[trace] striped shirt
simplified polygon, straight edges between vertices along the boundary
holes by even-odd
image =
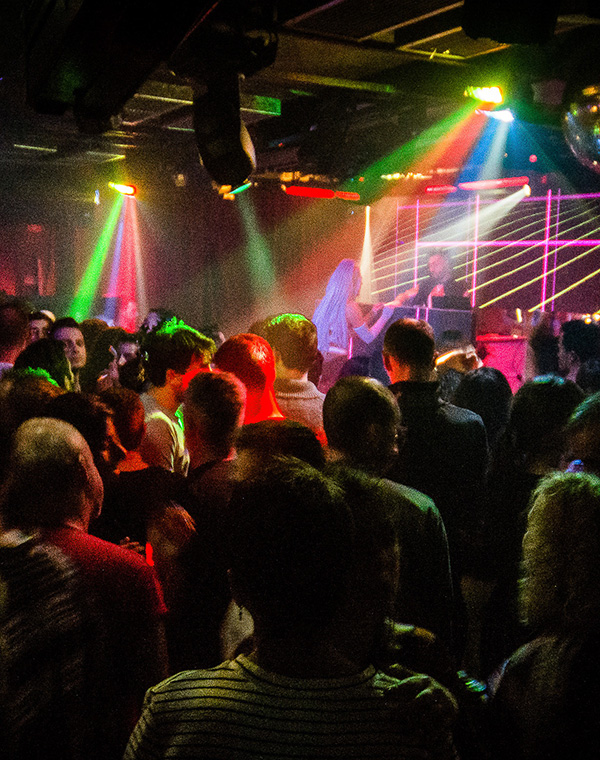
[[[43,545],[17,531],[11,531],[0,536],[0,757],[12,760],[70,760],[87,756],[84,748],[88,716],[84,708],[85,622],[82,612],[82,593],[71,565],[56,548]]]
[[[418,757],[453,758],[451,741],[447,732],[434,725],[437,716],[422,698],[423,693],[435,694],[434,701],[445,703],[446,711],[453,698],[426,675],[401,680],[369,668],[353,676],[320,680],[291,678],[267,672],[242,655],[209,670],[183,672],[148,690],[142,715],[130,739],[124,760],[154,760],[160,758],[193,758],[197,760],[293,760],[313,758],[377,760]]]

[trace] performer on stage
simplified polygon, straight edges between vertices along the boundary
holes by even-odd
[[[429,255],[427,264],[429,275],[419,285],[398,295],[395,300],[396,305],[413,305],[417,306],[424,305],[431,306],[430,298],[434,296],[460,298],[467,295],[463,286],[455,281],[450,255],[442,249],[434,249]]]
[[[318,305],[313,315],[312,320],[318,330],[318,347],[324,357],[323,370],[318,389],[325,393],[335,381],[343,364],[351,357],[357,355],[370,355],[369,344],[374,340],[390,319],[396,306],[402,305],[395,300],[385,304],[361,305],[356,302],[362,283],[359,265],[352,259],[343,259],[332,274],[328,282],[325,295]]]

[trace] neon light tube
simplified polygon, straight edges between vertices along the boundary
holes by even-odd
[[[436,186],[427,186],[424,192],[433,194],[440,193],[452,193],[457,191],[456,187],[452,185],[440,185]]]
[[[529,184],[529,179],[526,175],[519,177],[515,177],[490,180],[483,180],[459,183],[459,188],[467,190],[479,190],[494,189],[527,185]]]
[[[321,198],[335,198],[335,193],[332,189],[309,187],[289,186],[284,188],[287,195],[300,197]]]

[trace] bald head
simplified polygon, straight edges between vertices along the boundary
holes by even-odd
[[[90,518],[98,512],[103,498],[102,484],[89,447],[79,432],[70,424],[54,418],[33,418],[23,423],[17,430],[13,443],[10,471],[2,505],[3,518],[6,524],[24,528],[61,526],[67,520],[78,519],[86,529]]]

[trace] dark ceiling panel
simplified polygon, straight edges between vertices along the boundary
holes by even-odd
[[[482,38],[475,40],[470,38],[461,30],[455,27],[449,29],[445,32],[427,37],[422,37],[411,43],[404,43],[400,49],[407,51],[418,52],[443,59],[446,55],[449,59],[453,58],[467,59],[487,53],[500,50],[506,46],[486,38]]]
[[[311,33],[338,36],[359,40],[364,39],[384,30],[389,29],[427,14],[438,11],[450,4],[445,0],[410,0],[403,2],[396,0],[342,0],[342,2],[326,4],[290,23],[292,28]]]

